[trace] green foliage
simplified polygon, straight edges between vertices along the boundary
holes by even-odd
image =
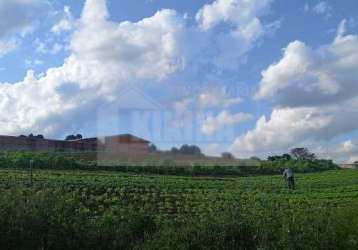
[[[338,169],[338,166],[335,164],[330,160],[315,160],[311,161],[305,160],[293,160],[279,159],[281,160],[267,161],[263,161],[261,164],[262,170],[266,169],[270,169],[271,173],[278,173],[276,174],[282,173],[283,170],[288,167],[291,167],[295,172],[302,173],[314,172],[328,170]]]
[[[315,154],[310,152],[307,148],[295,148],[293,149],[292,149],[290,153],[291,153],[292,157],[297,160],[305,160],[312,161],[316,159],[316,158]]]
[[[38,169],[77,170],[90,170],[94,171],[101,170],[125,172],[135,173],[192,176],[243,176],[269,174],[281,174],[285,168],[290,167],[297,173],[306,173],[336,169],[339,167],[329,160],[297,160],[289,159],[285,156],[274,160],[264,161],[256,161],[256,164],[244,165],[238,163],[230,165],[230,163],[225,163],[225,165],[217,164],[196,163],[192,166],[183,167],[177,165],[174,160],[166,159],[162,161],[155,161],[149,160],[142,163],[114,162],[102,162],[78,160],[69,156],[65,153],[44,153],[22,152],[4,152],[0,154],[0,168],[29,168],[29,161],[34,159],[34,168]]]
[[[237,208],[232,208],[234,210],[214,216],[208,216],[198,221],[193,221],[188,219],[181,223],[170,222],[170,221],[163,225],[160,229],[151,239],[142,246],[142,249],[222,249],[256,249],[257,243],[255,237],[254,227],[253,227],[247,223],[249,222],[238,213]]]
[[[358,170],[328,171],[323,173],[297,174],[297,190],[292,192],[287,190],[280,176],[264,176],[233,178],[186,177],[133,175],[104,172],[38,170],[34,171],[34,185],[29,187],[27,171],[15,170],[0,170],[0,181],[0,249],[241,249],[357,249],[358,243]],[[212,171],[218,171],[218,166],[212,166]],[[192,166],[201,170],[200,166]]]
[[[152,152],[157,152],[158,150],[155,144],[151,143],[149,146],[149,149],[148,147],[149,152],[154,153]]]
[[[222,158],[225,159],[230,159],[228,160],[234,159],[234,156],[229,152],[223,152],[221,155]]]
[[[45,169],[72,169],[79,168],[81,164],[74,159],[63,154],[57,153],[58,154],[44,153],[22,152],[2,152],[0,155],[0,167],[5,168],[29,168],[29,164],[30,160],[34,160],[34,168]]]
[[[145,239],[147,234],[155,228],[154,221],[147,216],[131,211],[126,211],[120,216],[113,216],[114,210],[110,210],[99,217],[91,219],[85,209],[81,209],[80,205],[72,195],[67,195],[61,192],[50,192],[50,190],[39,191],[33,192],[32,190],[17,188],[13,188],[7,191],[2,190],[2,198],[0,201],[0,249],[130,249],[139,244]]]
[[[82,139],[84,137],[80,134],[76,134],[78,135],[70,135],[66,136],[65,140],[67,141],[78,140]]]
[[[266,159],[269,161],[277,161],[284,160],[288,161],[292,160],[292,158],[290,154],[285,154],[281,155],[270,156]]]
[[[195,145],[191,145],[183,144],[179,149],[175,147],[172,147],[170,151],[170,152],[174,154],[191,155],[202,155],[201,149],[197,146]]]

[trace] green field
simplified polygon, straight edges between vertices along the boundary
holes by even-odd
[[[288,191],[281,176],[266,176],[227,178],[121,174],[112,172],[58,171],[35,170],[33,176],[33,184],[30,185],[29,171],[4,170],[0,171],[0,190],[2,197],[0,204],[0,238],[1,249],[60,249],[65,247],[83,249],[260,249],[358,249],[358,170],[340,170],[309,174],[300,174],[296,176],[297,190]]]

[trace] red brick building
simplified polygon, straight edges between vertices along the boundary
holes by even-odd
[[[97,151],[101,152],[118,153],[123,153],[127,154],[136,153],[149,153],[149,146],[150,142],[141,138],[135,136],[130,134],[123,134],[125,135],[111,136],[96,138],[88,138],[79,140],[79,142],[84,143],[89,143],[97,146]]]
[[[121,135],[98,138],[89,138],[70,141],[46,139],[42,138],[21,136],[20,137],[10,136],[0,136],[0,151],[9,151],[52,152],[100,152],[123,153],[149,153],[149,141],[143,139],[129,134],[124,135]]]

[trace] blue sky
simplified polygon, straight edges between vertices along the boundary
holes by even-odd
[[[63,0],[0,0],[0,60],[0,133],[13,135],[37,133],[50,137],[63,138],[66,134],[79,133],[89,136],[131,132],[149,139],[162,148],[189,143],[199,144],[206,153],[215,155],[228,150],[239,157],[264,156],[269,154],[287,152],[291,147],[306,146],[319,155],[341,161],[358,161],[357,117],[358,99],[357,67],[358,63],[358,3],[354,0],[337,1],[301,0],[200,0],[196,1],[152,0],[81,0],[77,1]]]

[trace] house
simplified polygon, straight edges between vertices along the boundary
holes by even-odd
[[[149,153],[149,146],[150,142],[144,139],[135,136],[130,134],[123,134],[123,135],[100,137],[101,138],[94,137],[96,138],[88,138],[79,140],[80,143],[88,143],[93,144],[97,146],[97,152],[122,153],[128,154],[133,153]]]
[[[358,169],[358,164],[352,163],[354,164],[341,164],[340,167],[346,169]]]
[[[31,137],[23,136],[16,137],[14,136],[0,136],[0,151],[17,151],[40,152],[100,152],[123,153],[149,153],[149,146],[150,142],[148,141],[130,134],[125,134],[123,135],[109,136],[98,138],[88,138],[68,141],[48,139],[32,136]]]

